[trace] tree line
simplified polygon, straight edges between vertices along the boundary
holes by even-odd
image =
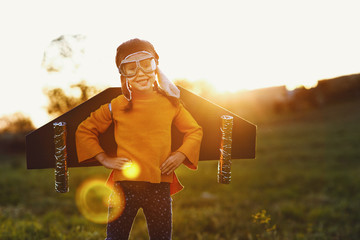
[[[309,89],[302,87],[297,88],[291,91],[286,90],[285,86],[279,87],[242,92],[228,93],[222,93],[216,92],[213,86],[205,81],[200,81],[192,82],[185,79],[179,79],[174,81],[176,85],[179,85],[234,112],[244,118],[256,122],[268,114],[279,114],[306,110],[320,107],[326,105],[354,99],[360,97],[360,74],[355,74],[335,78],[318,81],[317,86]],[[0,118],[0,152],[25,152],[25,136],[36,128],[30,118],[19,112],[9,116],[4,116]],[[78,97],[66,94],[64,90],[60,88],[45,89],[44,94],[48,97],[49,103],[46,109],[48,114],[54,118],[59,116],[87,100],[101,91],[94,86],[90,86],[82,81],[70,87],[80,90],[80,94]]]

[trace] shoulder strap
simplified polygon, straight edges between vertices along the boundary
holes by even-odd
[[[111,113],[111,117],[113,120],[113,115],[111,103],[108,104],[108,105],[110,113]]]

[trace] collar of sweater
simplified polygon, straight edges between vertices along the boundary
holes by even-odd
[[[132,94],[134,95],[132,96],[134,101],[143,100],[149,100],[154,98],[157,94],[157,92],[156,91],[144,92],[135,92],[135,90]]]

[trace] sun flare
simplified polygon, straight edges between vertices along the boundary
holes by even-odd
[[[79,210],[84,217],[91,221],[96,223],[103,224],[114,220],[121,215],[125,205],[125,198],[122,192],[116,194],[111,187],[105,184],[106,180],[98,179],[90,179],[81,184],[78,188],[76,192],[76,204]],[[110,215],[108,215],[108,209],[109,205],[113,207]]]
[[[133,162],[126,164],[125,169],[124,167],[123,173],[127,178],[131,179],[135,179],[140,173],[140,168],[138,164],[134,162]]]

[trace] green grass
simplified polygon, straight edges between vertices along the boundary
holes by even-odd
[[[185,185],[185,189],[173,197],[173,239],[335,239],[360,239],[360,233],[360,113],[357,109],[360,101],[284,116],[270,116],[271,120],[259,119],[257,142],[257,158],[253,160],[234,160],[232,166],[232,182],[228,185],[216,183],[217,161],[200,162],[198,171],[191,171],[182,166],[177,172],[181,182]],[[75,204],[75,191],[84,180],[95,177],[106,177],[109,171],[100,167],[70,169],[70,192],[65,194],[55,193],[54,188],[54,170],[26,170],[24,155],[0,155],[0,239],[105,239],[105,225],[92,223],[81,215]],[[143,216],[140,211],[134,223],[131,239],[147,239],[146,224]]]

